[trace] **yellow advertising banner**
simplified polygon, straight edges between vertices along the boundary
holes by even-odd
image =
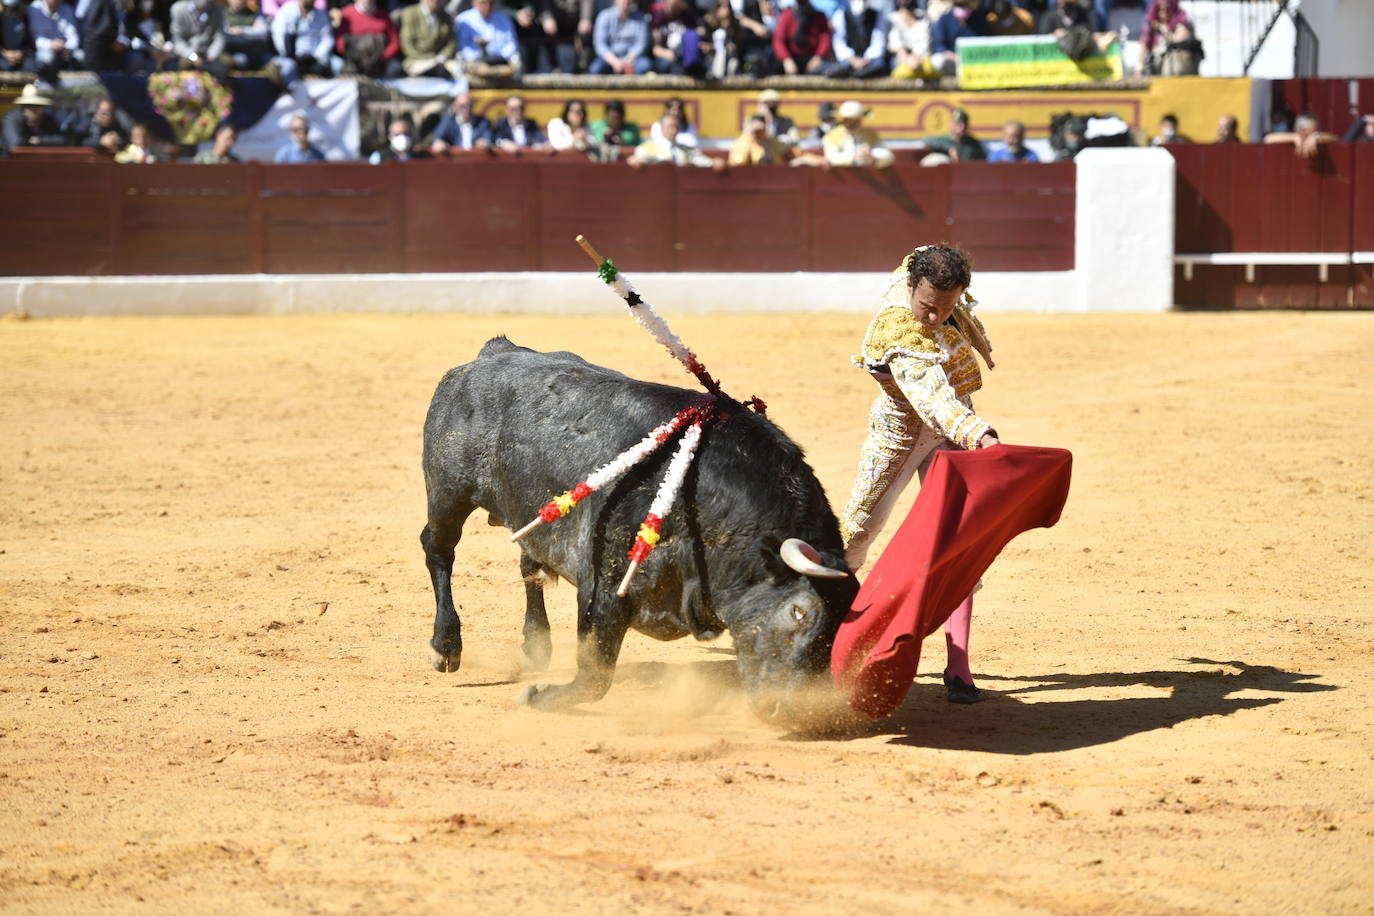
[[[1094,46],[1092,52],[1077,60],[1070,58],[1061,50],[1057,39],[1052,34],[1009,37],[961,38],[957,41],[959,85],[965,90],[980,90],[1063,85],[1120,80],[1124,73],[1120,43],[1114,38],[1104,50]]]
[[[1122,89],[959,91],[894,90],[849,92],[821,89],[781,90],[780,113],[795,120],[804,142],[820,144],[814,135],[820,103],[857,99],[872,112],[866,123],[888,141],[914,141],[948,132],[951,112],[960,108],[968,113],[973,134],[982,139],[998,138],[1003,124],[1013,119],[1025,123],[1028,138],[1048,138],[1051,117],[1068,112],[1119,117],[1142,137],[1153,136],[1164,114],[1176,115],[1182,135],[1199,142],[1212,140],[1219,117],[1230,114],[1238,118],[1241,137],[1247,136],[1253,82],[1248,78],[1154,78],[1147,89]],[[561,113],[567,100],[577,97],[586,103],[591,118],[601,118],[605,103],[614,97],[625,103],[627,120],[639,123],[647,135],[649,126],[662,115],[668,98],[681,98],[693,128],[703,138],[726,141],[739,135],[746,118],[757,109],[758,91],[716,90],[586,90],[564,88],[524,91],[527,114],[543,125]],[[475,111],[492,118],[500,117],[509,90],[473,90]]]

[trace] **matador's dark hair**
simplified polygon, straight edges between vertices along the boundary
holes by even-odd
[[[969,255],[957,247],[945,244],[918,247],[907,258],[905,263],[909,280],[913,289],[923,277],[936,289],[944,291],[968,287],[971,281],[972,261]]]

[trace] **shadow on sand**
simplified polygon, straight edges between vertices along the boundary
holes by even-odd
[[[1236,696],[1251,691],[1273,694],[1315,693],[1340,689],[1334,685],[1313,682],[1319,675],[1291,672],[1271,666],[1196,658],[1177,660],[1203,669],[1030,675],[1013,677],[978,675],[986,700],[973,706],[950,705],[937,675],[922,675],[894,714],[876,722],[858,719],[846,709],[843,714],[824,713],[817,724],[782,735],[783,740],[849,740],[887,736],[892,744],[1015,755],[1042,754],[1107,744],[1137,734],[1169,728],[1186,721],[1282,703],[1284,696]],[[684,664],[653,661],[621,664],[615,682],[667,693],[683,687],[692,697],[687,706],[704,713],[743,694],[733,657]],[[1159,696],[1051,699],[1044,695],[1087,690],[1141,688],[1160,690]],[[603,715],[593,704],[564,711],[575,715]],[[712,654],[733,655],[729,650],[716,649]]]
[[[890,736],[893,744],[1019,755],[1055,752],[1111,743],[1129,736],[1170,727],[1186,721],[1281,703],[1282,696],[1250,697],[1233,696],[1239,692],[1308,693],[1339,689],[1333,685],[1313,683],[1316,676],[1242,662],[1192,658],[1179,660],[1188,664],[1214,666],[1206,670],[1164,670],[1083,674],[1052,674],[1003,678],[979,676],[987,700],[974,706],[956,707],[946,702],[943,684],[916,684],[899,709],[891,717],[859,727],[851,737]],[[1086,689],[1149,687],[1168,692],[1160,696],[1023,702],[1022,696]]]

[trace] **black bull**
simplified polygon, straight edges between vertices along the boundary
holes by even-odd
[[[792,712],[788,700],[825,679],[836,631],[858,588],[853,574],[824,579],[796,572],[779,554],[785,540],[798,537],[812,546],[824,567],[846,571],[837,521],[801,449],[770,421],[724,398],[706,431],[656,550],[643,562],[624,599],[615,592],[629,562],[627,552],[662,479],[676,439],[612,484],[589,496],[560,521],[540,526],[521,540],[520,566],[527,597],[523,651],[532,670],[546,667],[552,650],[541,582],[551,573],[577,585],[579,651],[576,677],[567,685],[537,685],[526,690],[522,699],[542,709],[601,699],[609,689],[621,644],[629,627],[662,641],[689,635],[708,640],[728,628],[733,636],[742,684],[759,712],[770,720]],[[448,372],[436,389],[425,424],[423,461],[429,516],[421,538],[438,605],[431,646],[438,671],[456,671],[461,659],[461,625],[453,602],[452,569],[463,523],[475,508],[486,509],[491,524],[514,529],[534,518],[548,498],[571,487],[687,406],[708,401],[702,393],[632,379],[565,352],[539,354],[498,337],[486,343],[476,360]]]

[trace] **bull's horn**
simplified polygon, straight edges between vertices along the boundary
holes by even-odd
[[[787,566],[797,572],[808,576],[824,578],[843,578],[848,576],[849,572],[827,567],[821,562],[819,553],[805,541],[797,538],[788,538],[780,545],[780,556]]]

